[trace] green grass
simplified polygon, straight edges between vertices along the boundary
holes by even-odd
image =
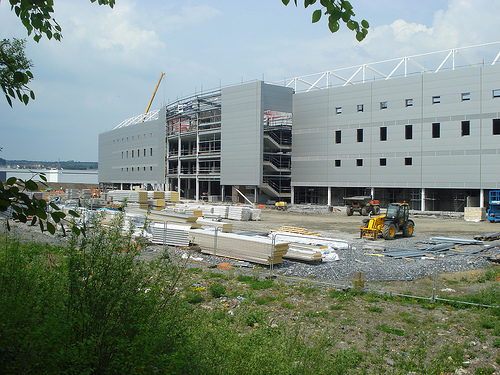
[[[392,328],[386,324],[381,324],[376,326],[376,329],[383,332],[396,335],[399,336],[406,336],[407,334],[404,330]]]

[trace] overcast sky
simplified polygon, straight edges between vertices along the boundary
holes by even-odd
[[[98,161],[98,135],[113,128],[122,121],[145,112],[161,72],[166,73],[151,108],[156,109],[172,100],[199,92],[244,81],[262,80],[269,82],[356,65],[423,53],[498,41],[498,15],[500,11],[500,1],[482,0],[352,0],[357,20],[366,19],[371,24],[366,41],[358,44],[353,33],[343,25],[338,33],[330,34],[325,19],[316,24],[311,23],[312,10],[283,5],[281,0],[206,0],[117,0],[114,9],[93,4],[88,0],[55,0],[55,18],[63,29],[63,41],[45,40],[38,43],[32,41],[6,0],[0,0],[0,38],[28,38],[26,53],[34,64],[33,71],[35,78],[30,85],[37,97],[26,106],[16,101],[11,109],[4,98],[0,97],[0,158],[53,161],[61,160]]]

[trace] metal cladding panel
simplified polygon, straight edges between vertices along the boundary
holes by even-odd
[[[377,81],[345,87],[337,87],[294,95],[292,182],[293,186],[305,186],[305,180],[312,186],[372,186],[458,188],[497,188],[500,183],[500,135],[493,135],[493,119],[500,119],[500,98],[493,98],[493,90],[500,90],[500,65],[450,71]],[[309,170],[310,165],[305,162],[307,156],[328,159],[327,171]],[[463,132],[462,121],[469,121],[470,129],[469,134]],[[406,125],[411,125],[411,139],[406,139]],[[439,124],[439,134],[433,134],[433,124]],[[386,140],[381,139],[380,127],[385,128]],[[341,135],[341,142],[337,143],[334,136],[338,130]],[[362,129],[363,137],[361,143],[358,138],[358,129]],[[386,159],[386,166],[380,166],[380,158]],[[328,184],[322,185],[325,173],[328,177]],[[433,103],[433,96],[439,96],[439,103]],[[357,159],[362,159],[362,166],[357,166]],[[334,166],[337,159],[342,166]],[[407,99],[411,99],[411,106],[407,105]],[[358,105],[362,105],[362,111],[358,111]]]
[[[263,177],[263,126],[264,110],[269,110],[287,112],[292,113],[292,100],[293,90],[289,88],[266,84],[262,82],[257,82],[222,89],[221,146],[221,185],[261,185]]]
[[[223,89],[221,103],[222,108],[221,125],[221,185],[260,185],[262,177],[262,126],[263,112],[262,105],[261,82],[256,82]]]
[[[99,135],[99,152],[98,156],[99,170],[98,179],[100,183],[165,183],[165,169],[164,165],[165,151],[165,132],[164,109],[159,113],[159,119],[112,130]]]

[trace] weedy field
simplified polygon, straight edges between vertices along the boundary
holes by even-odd
[[[319,285],[314,280],[265,277],[270,274],[256,269],[242,274],[235,269],[224,270],[190,265],[172,257],[167,248],[154,259],[140,260],[140,244],[121,234],[120,225],[107,228],[95,223],[85,237],[73,237],[56,245],[24,237],[22,241],[13,233],[2,234],[0,240],[0,374],[36,373],[41,374],[361,374],[493,374],[500,372],[500,309],[452,302],[411,299],[357,289],[339,290]],[[500,300],[500,269],[493,267],[443,277],[449,286],[461,291],[460,301],[489,305]],[[429,279],[414,280],[411,289],[428,287]]]

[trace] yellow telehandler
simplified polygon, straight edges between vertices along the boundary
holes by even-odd
[[[360,229],[360,238],[367,238],[376,239],[381,236],[387,240],[392,240],[397,233],[402,233],[404,237],[411,237],[414,231],[415,223],[409,217],[409,205],[405,202],[403,203],[392,203],[388,206],[386,214],[363,220],[363,224]]]

